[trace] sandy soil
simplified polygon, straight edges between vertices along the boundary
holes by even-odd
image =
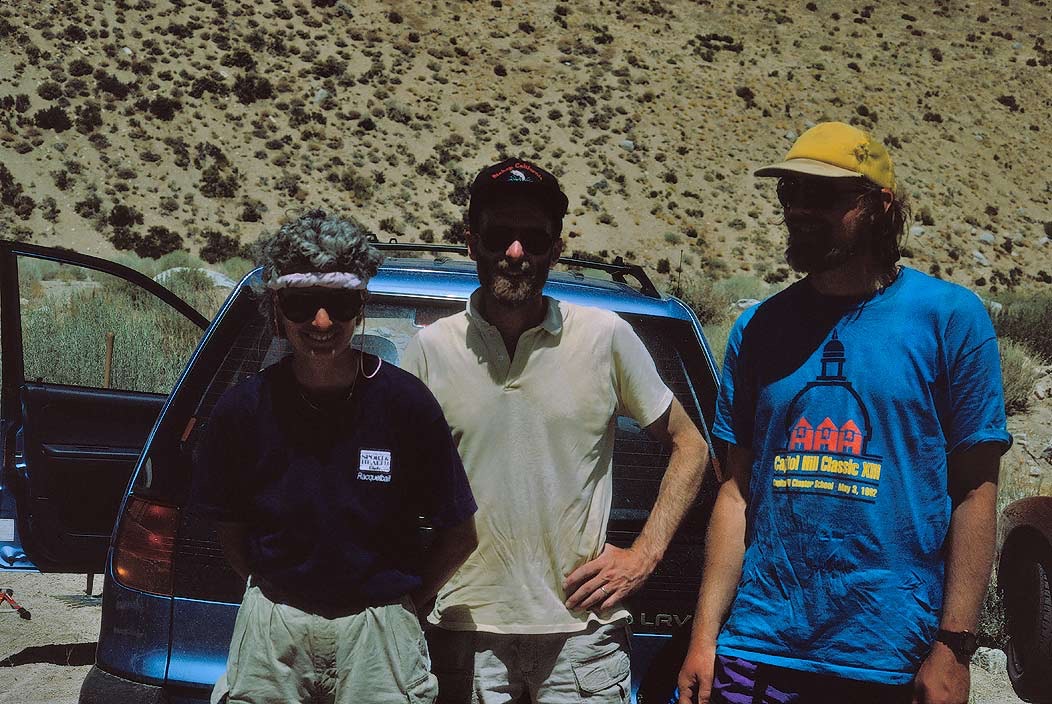
[[[11,588],[19,604],[30,611],[32,618],[24,621],[7,604],[0,605],[0,704],[75,704],[81,684],[94,660],[94,649],[101,621],[101,580],[96,582],[93,597],[85,594],[85,575],[53,575],[0,573],[0,588]]]

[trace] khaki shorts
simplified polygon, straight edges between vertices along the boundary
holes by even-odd
[[[271,601],[250,582],[237,615],[225,673],[216,684],[211,697],[212,704],[251,704],[325,702],[342,704],[432,704],[437,694],[437,680],[430,673],[427,647],[411,602],[367,608],[360,612],[336,618],[327,618]]]
[[[631,681],[628,627],[622,622],[605,625],[594,623],[585,631],[570,633],[520,635],[434,629],[427,634],[433,658],[433,669],[439,680],[439,704],[502,704],[519,701],[525,694],[533,704],[564,704],[586,702],[597,704],[624,704],[631,699]]]

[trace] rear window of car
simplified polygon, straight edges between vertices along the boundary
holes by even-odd
[[[624,315],[652,355],[660,375],[699,427],[707,427],[709,412],[715,396],[714,384],[706,373],[704,353],[688,321],[654,316]],[[646,520],[669,457],[665,448],[646,433],[629,417],[619,417],[617,423],[614,460],[615,496],[610,525],[632,524]],[[463,310],[464,302],[373,294],[370,299],[364,328],[352,337],[352,344],[397,366],[408,343],[418,331],[437,320]],[[288,342],[273,335],[268,321],[251,306],[252,313],[241,320],[241,329],[201,397],[195,413],[196,421],[190,441],[192,447],[207,424],[212,408],[227,389],[290,353]],[[254,296],[247,288],[240,295]]]

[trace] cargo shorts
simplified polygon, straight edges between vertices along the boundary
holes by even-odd
[[[225,673],[216,684],[211,697],[211,704],[260,704],[298,702],[330,702],[338,704],[432,704],[437,694],[437,680],[431,672],[427,648],[416,614],[408,597],[401,603],[365,608],[357,613],[331,618],[308,612],[284,603],[275,603],[250,581],[236,619]]]
[[[611,624],[591,623],[585,631],[548,634],[499,634],[476,631],[455,631],[436,628],[427,632],[433,658],[433,669],[439,680],[439,704],[505,704],[527,698],[535,704],[565,704],[585,702],[592,704],[626,704],[631,699],[631,680],[628,627],[623,621]]]

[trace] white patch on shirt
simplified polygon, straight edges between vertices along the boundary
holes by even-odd
[[[392,456],[390,451],[382,450],[372,450],[360,449],[358,479],[364,481],[380,482],[387,483],[391,481],[391,464]]]

